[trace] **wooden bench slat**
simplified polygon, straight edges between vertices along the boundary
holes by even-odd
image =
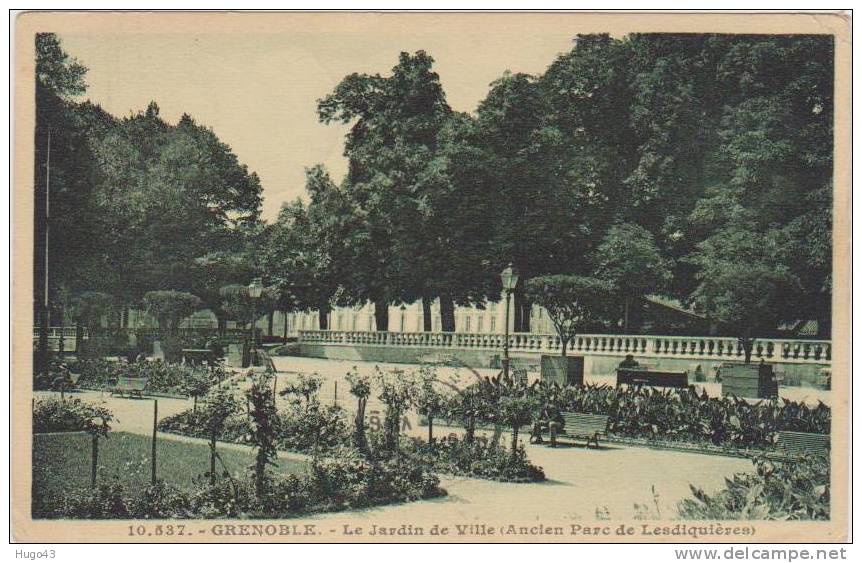
[[[789,454],[796,455],[800,455],[809,453],[820,454],[826,454],[830,451],[831,445],[830,435],[824,434],[812,433],[789,431],[780,431],[778,435],[778,448]]]
[[[561,434],[566,436],[575,437],[581,437],[585,438],[589,441],[594,441],[598,447],[598,435],[604,435],[606,432],[607,424],[609,417],[605,415],[589,414],[585,413],[561,412],[564,424]]]

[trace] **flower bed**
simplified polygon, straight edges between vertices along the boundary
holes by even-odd
[[[33,433],[62,432],[75,432],[84,431],[101,433],[113,419],[111,411],[103,407],[88,403],[76,398],[63,400],[56,398],[47,398],[34,401],[33,408]]]
[[[372,463],[354,449],[342,448],[325,457],[314,457],[307,474],[274,474],[268,480],[265,494],[258,496],[252,479],[248,474],[222,478],[214,484],[198,482],[190,486],[175,486],[161,481],[153,485],[138,487],[119,482],[104,483],[93,489],[78,489],[65,493],[58,507],[44,517],[95,519],[182,518],[208,519],[217,518],[288,518],[314,513],[327,512],[413,501],[446,495],[437,477],[409,458],[382,460]]]
[[[735,397],[715,398],[691,389],[675,390],[664,390],[645,388],[586,385],[577,387],[567,387],[559,390],[558,409],[562,410],[606,415],[610,416],[608,429],[611,436],[679,444],[702,444],[734,451],[773,449],[779,431],[830,433],[831,409],[822,403],[814,407],[785,400],[761,401],[753,404]]]
[[[461,440],[442,440],[429,447],[426,441],[415,439],[409,440],[406,450],[411,457],[440,473],[486,479],[504,482],[516,482],[523,483],[544,481],[546,477],[542,468],[531,463],[527,457],[524,445],[519,446],[514,453],[499,444],[495,444],[483,438],[476,438],[472,443]]]
[[[830,466],[828,458],[814,456],[799,460],[781,462],[761,457],[754,459],[755,473],[739,473],[726,480],[726,487],[714,495],[707,495],[703,490],[692,486],[693,499],[685,499],[678,504],[679,516],[684,519],[725,520],[828,520],[830,516],[830,491],[829,482]]]
[[[349,434],[342,409],[334,406],[323,406],[306,410],[300,405],[292,404],[286,409],[279,411],[273,423],[276,433],[276,446],[279,450],[309,453],[316,451],[328,451],[349,443]],[[160,431],[202,438],[210,438],[205,414],[202,409],[196,410],[190,409],[160,420],[158,427]],[[245,412],[231,415],[225,422],[225,426],[219,437],[220,441],[242,444],[249,444],[252,430],[251,422]]]
[[[213,370],[203,367],[198,367],[179,364],[170,364],[160,360],[129,362],[122,361],[114,362],[100,359],[96,360],[84,360],[79,363],[81,375],[77,384],[80,388],[107,389],[111,381],[122,377],[147,379],[144,393],[163,394],[178,396],[203,395],[212,386],[229,377],[223,367],[217,365]]]

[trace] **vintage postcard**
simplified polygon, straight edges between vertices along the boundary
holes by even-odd
[[[12,468],[12,538],[19,542],[399,542],[664,543],[845,542],[850,540],[850,15],[846,13],[336,12],[71,12],[18,13],[14,28]]]

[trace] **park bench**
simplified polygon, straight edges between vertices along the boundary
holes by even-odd
[[[616,372],[617,376],[616,385],[618,387],[623,384],[634,385],[642,385],[658,387],[688,388],[688,375],[686,371],[679,372],[650,370],[638,367],[639,368],[617,368]]]
[[[778,436],[778,449],[788,457],[798,458],[808,455],[829,455],[830,447],[830,436],[826,434],[804,432],[784,431],[779,431]]]
[[[599,447],[598,438],[599,435],[606,435],[606,430],[609,416],[605,415],[590,414],[573,412],[561,412],[564,424],[561,435],[574,439],[579,438],[587,439],[586,445],[594,444],[594,447]],[[555,440],[552,437],[552,444]]]
[[[215,364],[216,358],[212,350],[208,349],[182,349],[181,353],[184,361],[191,366],[204,365],[211,366]]]
[[[511,357],[509,361],[510,370],[521,369],[527,372],[540,372],[540,364],[535,358],[515,357]],[[494,355],[490,358],[489,367],[491,369],[503,369],[503,362],[500,355]]]
[[[147,382],[147,378],[118,377],[116,380],[109,383],[109,389],[112,396],[118,395],[121,397],[125,396],[142,398],[144,389]]]

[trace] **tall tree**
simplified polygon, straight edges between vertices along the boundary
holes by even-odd
[[[36,112],[34,158],[34,295],[40,325],[48,325],[47,310],[43,310],[46,297],[53,303],[57,291],[78,289],[92,261],[88,255],[91,242],[98,238],[94,226],[94,214],[90,205],[92,176],[95,163],[86,140],[83,120],[76,110],[75,98],[85,93],[86,87],[84,79],[87,69],[63,50],[60,39],[54,33],[38,33],[35,37],[35,106]],[[46,283],[46,263],[49,270]]]
[[[328,329],[328,314],[333,306],[351,304],[350,293],[344,291],[344,284],[350,282],[356,248],[362,246],[363,231],[361,223],[347,192],[333,183],[324,167],[319,165],[306,170],[306,190],[311,200],[307,205],[298,200],[284,204],[275,223],[270,230],[263,252],[269,274],[275,285],[286,299],[283,303],[299,309],[318,311],[320,329]]]
[[[185,115],[175,127],[160,119],[158,105],[152,102],[145,111],[125,119],[93,140],[100,167],[96,178],[97,208],[102,214],[100,224],[109,237],[100,250],[118,296],[127,306],[137,303],[146,292],[159,289],[194,290],[206,298],[209,305],[216,302],[217,288],[228,283],[247,283],[249,279],[211,279],[215,273],[225,273],[232,268],[231,262],[246,260],[251,256],[235,258],[248,250],[248,240],[257,237],[261,187],[258,177],[239,163],[233,152],[208,129],[198,125]],[[228,262],[211,269],[218,258]],[[251,266],[234,270],[243,270],[256,269]]]
[[[798,278],[793,274],[784,251],[786,240],[781,231],[775,230],[762,233],[753,230],[740,223],[734,223],[723,228],[698,245],[698,249],[690,258],[698,267],[698,284],[691,297],[695,309],[715,319],[734,332],[743,348],[746,364],[750,360],[755,339],[773,334],[779,323],[797,318],[801,286]]]
[[[318,114],[322,122],[353,123],[345,143],[345,155],[349,160],[349,171],[344,185],[362,218],[360,234],[353,238],[354,254],[350,286],[356,290],[358,298],[374,302],[377,330],[388,330],[388,305],[435,297],[427,284],[427,268],[415,251],[442,244],[433,234],[429,241],[423,227],[436,210],[430,206],[440,185],[431,164],[437,155],[439,133],[451,114],[438,76],[432,69],[433,59],[422,50],[412,54],[402,52],[390,76],[352,74],[344,78],[330,95],[318,101]],[[441,300],[451,300],[451,296],[441,295]]]
[[[629,326],[630,310],[633,304],[639,303],[644,296],[664,288],[671,278],[670,265],[661,254],[655,243],[653,236],[645,229],[636,224],[626,223],[611,227],[597,249],[595,258],[596,266],[596,276],[611,283],[617,296],[623,300],[623,330],[628,334]]]

